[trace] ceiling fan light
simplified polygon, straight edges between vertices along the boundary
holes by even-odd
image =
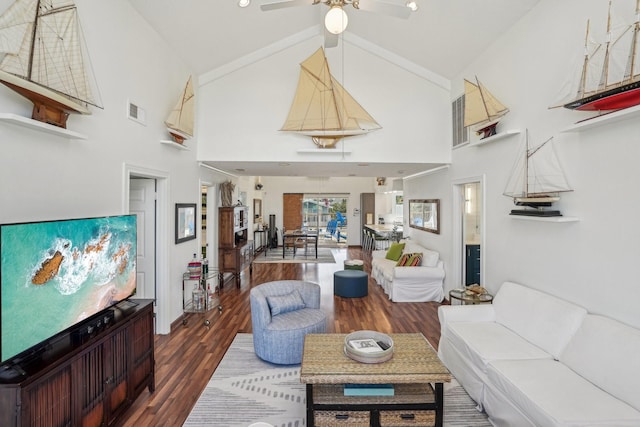
[[[344,11],[341,6],[332,6],[325,16],[325,26],[328,31],[333,34],[339,34],[343,32],[346,28],[348,23],[348,16]]]
[[[416,1],[412,0],[407,0],[405,4],[406,8],[407,7],[413,12],[417,11],[418,7],[418,5]]]

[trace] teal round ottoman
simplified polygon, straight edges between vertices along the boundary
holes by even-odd
[[[342,270],[334,273],[334,295],[349,298],[354,298],[363,297],[368,295],[368,275],[364,271],[356,270]]]

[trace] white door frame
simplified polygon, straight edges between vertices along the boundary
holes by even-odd
[[[157,290],[155,303],[156,307],[156,333],[163,334],[170,333],[171,322],[170,315],[171,302],[169,272],[169,243],[167,230],[172,229],[169,223],[169,200],[170,176],[168,172],[124,163],[123,168],[122,210],[125,214],[129,212],[129,199],[130,195],[129,182],[132,177],[154,178],[157,182],[156,227],[158,231],[156,238],[156,276]]]
[[[485,250],[486,228],[485,223],[486,219],[485,186],[485,174],[481,175],[458,179],[452,181],[453,187],[452,205],[453,211],[453,240],[452,244],[453,254],[453,260],[452,282],[456,288],[464,284],[464,277],[462,277],[462,273],[465,260],[463,256],[464,252],[464,233],[463,220],[465,212],[464,197],[464,188],[466,184],[479,183],[481,192],[480,246],[481,250],[480,269],[480,273],[481,283],[485,284]]]

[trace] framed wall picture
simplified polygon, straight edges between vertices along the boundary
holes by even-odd
[[[175,205],[175,243],[177,244],[192,240],[196,238],[196,203],[190,204],[179,203]]]

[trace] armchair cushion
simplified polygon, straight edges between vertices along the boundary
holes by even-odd
[[[274,295],[266,297],[272,316],[289,312],[305,308],[305,304],[298,290],[294,289],[291,293],[283,295]]]

